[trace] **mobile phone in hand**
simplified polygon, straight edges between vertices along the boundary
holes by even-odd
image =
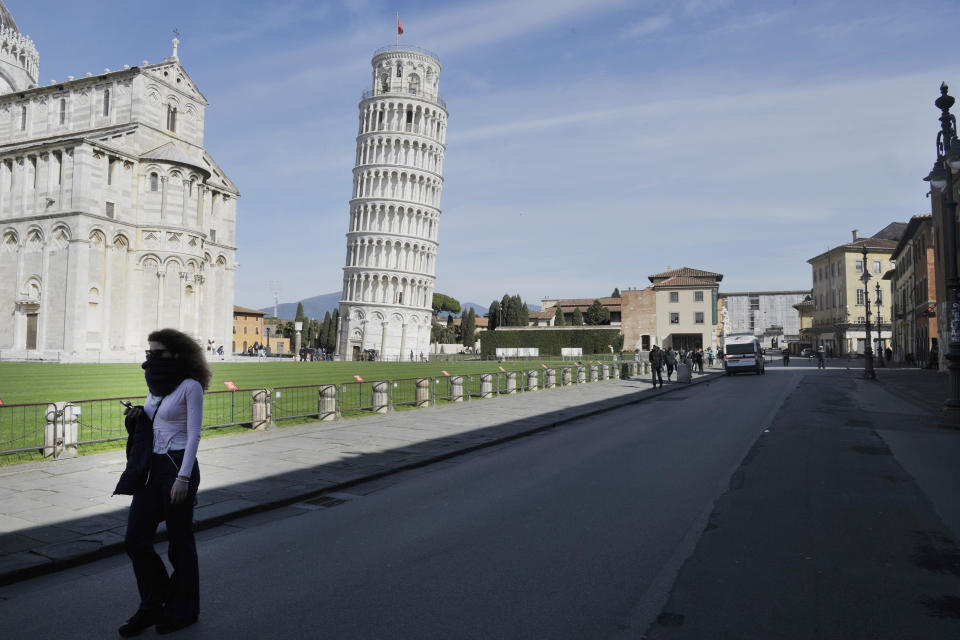
[[[120,400],[120,403],[129,409],[130,408],[133,406],[131,402],[124,400]]]

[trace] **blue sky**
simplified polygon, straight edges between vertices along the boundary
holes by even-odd
[[[810,288],[808,258],[849,239],[851,228],[870,235],[893,221],[930,210],[923,178],[934,160],[938,112],[933,105],[941,80],[957,83],[953,95],[960,95],[960,66],[948,47],[960,22],[960,3],[953,1],[742,2],[734,0],[582,0],[457,2],[356,0],[253,2],[218,0],[187,2],[8,0],[6,5],[40,51],[40,84],[170,55],[172,29],[181,31],[180,60],[207,97],[206,146],[239,188],[237,304],[254,307],[271,305],[270,280],[282,281],[282,302],[340,290],[360,93],[369,86],[371,52],[393,42],[396,10],[405,26],[404,43],[436,51],[443,65],[439,88],[450,109],[436,291],[485,305],[509,291],[537,304],[542,297],[590,297],[648,284],[647,274],[685,265],[725,273],[721,291]]]

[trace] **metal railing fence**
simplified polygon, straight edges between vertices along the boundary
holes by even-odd
[[[489,396],[494,397],[511,393],[522,394],[531,390],[530,383],[535,381],[536,390],[546,389],[548,370],[541,366],[537,368],[374,381],[350,382],[275,387],[271,389],[239,389],[235,391],[210,391],[205,394],[203,428],[210,429],[237,425],[259,427],[284,420],[309,418],[326,419],[387,411],[395,407],[433,406],[437,404],[480,399],[485,396],[484,377],[489,376]],[[142,395],[63,402],[0,405],[0,455],[43,451],[56,457],[62,448],[126,439],[122,399],[140,405],[146,400]],[[556,387],[563,386],[563,369],[570,367],[570,384],[578,384],[576,361],[552,367]],[[335,401],[335,410],[321,408],[321,391],[326,387],[327,408]],[[590,361],[581,361],[585,371],[585,382],[590,382]],[[418,383],[421,379],[427,383],[421,387],[421,399],[417,399]],[[454,378],[461,380],[461,386],[455,389]],[[602,363],[594,358],[593,364],[601,368]],[[508,381],[512,378],[515,384],[508,390]]]

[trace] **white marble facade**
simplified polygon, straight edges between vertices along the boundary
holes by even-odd
[[[343,285],[340,308],[338,353],[343,360],[355,360],[366,350],[375,350],[383,360],[411,360],[429,354],[433,291],[435,279],[447,115],[446,105],[437,92],[441,66],[435,54],[413,47],[391,47],[377,51],[372,60],[373,71],[372,88],[364,92],[359,108],[360,116]]]
[[[175,327],[201,340],[229,344],[232,327],[237,189],[203,148],[204,112],[207,102],[179,62],[175,40],[173,54],[162,61],[36,87],[36,65],[21,70],[32,73],[33,86],[2,88],[9,92],[0,95],[0,359],[38,359],[66,361],[129,361],[141,358],[148,332],[161,327]],[[0,75],[10,86],[12,76],[0,63]]]

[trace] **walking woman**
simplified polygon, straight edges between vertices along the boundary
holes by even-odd
[[[204,393],[212,375],[200,346],[190,337],[173,329],[163,329],[149,334],[145,361],[142,365],[149,391],[145,405],[127,408],[128,431],[132,432],[128,446],[128,465],[115,492],[133,494],[124,545],[132,562],[140,598],[139,609],[119,629],[120,636],[133,637],[154,624],[158,634],[171,633],[196,622],[199,614],[199,577],[197,553],[192,527],[194,503],[200,477],[196,456],[201,434]],[[169,540],[168,553],[173,570],[171,575],[152,545],[160,521],[165,522]],[[131,470],[138,460],[136,434],[143,434],[140,469]]]

